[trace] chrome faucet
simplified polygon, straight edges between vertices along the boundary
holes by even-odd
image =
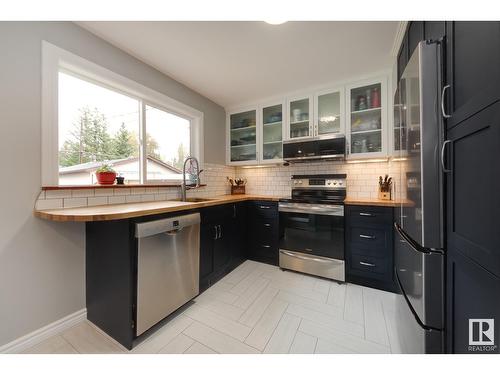
[[[181,185],[181,201],[186,201],[187,199],[186,193],[188,189],[200,188],[200,174],[204,171],[199,169],[199,164],[198,160],[194,157],[189,156],[185,160],[183,166],[183,181]],[[186,183],[186,166],[189,160],[196,164],[196,169],[195,167],[196,174],[194,175],[195,181],[195,185],[193,186],[188,186]]]

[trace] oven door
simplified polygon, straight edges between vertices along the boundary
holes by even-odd
[[[320,205],[296,203],[279,203],[280,243],[280,249],[292,251],[317,256],[342,260],[344,259],[344,207],[340,205]]]

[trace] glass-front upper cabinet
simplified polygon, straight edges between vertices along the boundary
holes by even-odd
[[[349,157],[355,158],[387,156],[386,135],[387,124],[386,80],[375,80],[356,85],[348,86],[347,89],[348,108],[347,131],[349,138],[350,148]]]
[[[313,135],[313,128],[312,124],[313,116],[313,96],[303,96],[289,99],[287,103],[288,113],[288,134],[290,139],[309,137]]]
[[[331,90],[318,93],[315,96],[315,107],[314,130],[314,135],[317,136],[331,135],[333,134],[344,133],[344,99],[343,90],[339,89],[337,90]]]
[[[230,163],[242,164],[246,164],[257,161],[257,109],[250,109],[242,112],[234,112],[229,114],[228,138],[230,143],[228,159]]]
[[[262,150],[260,153],[262,163],[277,163],[283,156],[283,133],[284,115],[283,111],[284,107],[284,103],[273,104],[265,105],[261,107],[262,125],[262,135],[261,140]]]

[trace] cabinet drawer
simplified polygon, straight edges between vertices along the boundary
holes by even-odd
[[[277,239],[278,235],[278,223],[274,220],[264,220],[253,221],[250,225],[250,239],[259,239],[271,241],[269,240],[273,239]]]
[[[352,254],[351,257],[351,265],[352,270],[362,271],[363,276],[371,277],[384,278],[390,278],[391,273],[390,264],[387,260],[383,259],[360,255]]]
[[[392,225],[393,217],[392,212],[392,208],[388,207],[357,206],[352,206],[348,208],[348,225],[359,226],[388,226]]]
[[[388,241],[390,237],[388,231],[380,228],[361,227],[353,226],[350,229],[350,242],[354,245],[361,245],[361,247],[378,248],[384,249],[389,247]],[[354,249],[357,246],[353,246]]]
[[[274,202],[258,201],[253,203],[251,212],[254,217],[259,218],[277,218],[278,216],[278,207],[276,203]]]
[[[263,242],[253,241],[250,246],[250,250],[249,257],[255,260],[265,259],[272,260],[276,260],[278,255],[278,246],[277,242]]]

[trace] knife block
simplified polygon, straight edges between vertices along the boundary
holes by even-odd
[[[235,186],[231,186],[231,193],[232,195],[236,195],[245,194],[245,185],[237,185]]]
[[[391,200],[392,198],[392,196],[391,191],[381,191],[379,190],[378,194],[378,198],[381,200]]]

